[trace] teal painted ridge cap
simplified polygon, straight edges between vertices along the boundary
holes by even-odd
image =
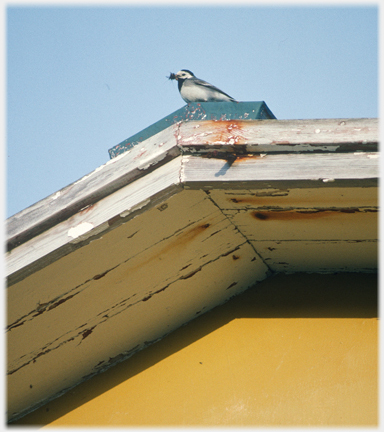
[[[264,101],[257,101],[255,102],[196,102],[190,103],[172,113],[130,137],[108,150],[111,159],[127,151],[136,145],[176,123],[181,121],[204,120],[214,120],[218,121],[225,120],[235,120],[276,119]]]

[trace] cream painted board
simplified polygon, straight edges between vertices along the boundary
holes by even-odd
[[[319,208],[319,209],[271,210],[225,210],[226,214],[248,240],[252,241],[271,240],[281,241],[286,240],[376,240],[378,236],[377,226],[378,220],[377,208],[350,209],[333,211]]]
[[[203,219],[219,213],[217,207],[213,205],[204,192],[198,191],[189,191],[172,196],[164,202],[132,219],[126,221],[123,228],[113,229],[101,235],[96,239],[31,275],[27,278],[7,288],[9,309],[8,314],[8,326],[13,323],[22,316],[36,313],[39,302],[49,307],[70,294],[74,287],[82,286],[98,277],[122,262],[142,253],[153,246],[180,232],[189,228]]]
[[[235,209],[239,210],[248,209],[277,208],[287,209],[292,208],[360,208],[364,207],[373,208],[378,205],[378,187],[332,187],[332,183],[327,184],[331,187],[312,188],[293,188],[288,186],[285,188],[271,188],[247,190],[233,190],[213,189],[209,191],[209,195],[220,208],[224,210],[229,209]]]
[[[139,301],[131,307],[105,318],[101,317],[85,337],[80,331],[61,343],[60,347],[40,356],[15,373],[9,376],[8,399],[11,417],[34,406],[39,401],[45,400],[77,384],[89,376],[145,347],[181,325],[245,289],[266,277],[266,268],[248,243],[245,243],[232,253],[222,254],[202,267],[199,271],[189,277],[180,277],[169,284],[167,288],[154,294],[147,299]],[[25,337],[35,336],[35,329],[30,335]],[[108,286],[113,289],[113,285],[110,280]],[[109,296],[107,291],[104,296]]]
[[[207,277],[206,284],[217,286],[217,274],[209,279],[209,268],[216,268],[216,263],[230,260],[234,264],[218,271],[232,281],[218,289],[233,296],[241,286],[244,277],[253,279],[260,268],[264,278],[267,269],[244,238],[212,202],[205,192],[189,191],[174,196],[161,204],[115,228],[97,239],[8,288],[8,316],[11,329],[8,333],[9,370],[14,372],[8,377],[11,388],[18,378],[26,384],[25,371],[45,363],[45,359],[55,357],[68,349],[76,350],[103,324],[118,316],[128,314],[132,329],[136,318],[151,328],[159,327],[151,313],[136,316],[133,312],[143,304],[156,303],[167,290],[179,283],[195,282],[202,273]],[[236,275],[242,256],[240,251],[246,247],[251,254],[252,274]],[[31,392],[20,394],[18,383],[10,400],[14,407]],[[115,330],[108,335],[120,351],[116,351],[116,356],[121,354],[121,336]],[[42,389],[51,387],[51,383],[43,382],[45,365],[36,379]],[[135,334],[143,343],[146,336]],[[97,347],[105,344],[95,338]],[[57,369],[66,368],[56,361]],[[177,308],[172,302],[166,306],[171,308]],[[229,275],[240,279],[233,282]],[[167,322],[167,313],[161,319]],[[50,396],[48,389],[43,398]],[[212,305],[216,301],[213,294]],[[205,298],[210,297],[207,291]],[[47,379],[52,380],[49,373]]]
[[[77,296],[93,284],[98,285],[114,275],[121,273],[122,266],[131,278],[147,264],[154,270],[153,264],[158,265],[162,272],[176,272],[184,267],[179,276],[187,275],[193,268],[192,263],[196,255],[196,266],[202,265],[209,260],[211,255],[217,256],[246,241],[220,211],[212,203],[203,192],[194,191],[175,196],[159,206],[129,221],[112,231],[16,284],[8,288],[8,327],[13,328],[9,334],[20,331],[32,321],[39,321],[45,316],[50,317],[54,311],[65,309],[66,302],[73,308]],[[154,277],[149,286],[156,286],[158,278]],[[113,290],[109,295],[112,303],[115,295]],[[171,263],[171,268],[166,270],[165,262]],[[94,301],[89,303],[88,310],[92,310]],[[172,260],[167,259],[172,254]],[[122,273],[120,279],[125,278]]]
[[[288,273],[301,272],[328,273],[351,271],[354,272],[362,272],[369,271],[376,272],[378,267],[378,244],[376,240],[370,241],[259,241],[251,241],[251,243],[270,268],[276,272]]]
[[[221,256],[247,242],[221,214],[217,213],[215,217],[210,217],[181,231],[178,236],[170,238],[156,244],[142,253],[122,260],[103,276],[72,287],[60,300],[40,308],[40,313],[35,309],[17,325],[8,332],[8,345],[9,369],[14,370],[24,365],[46,350],[55,349],[71,338],[96,325],[112,315],[120,313],[153,296],[158,290],[164,290],[178,279],[187,278]],[[83,260],[82,265],[86,267],[88,262],[94,259],[91,253],[87,260]],[[204,227],[209,224],[215,225],[210,229]],[[63,268],[62,273],[69,272],[68,268]],[[122,228],[120,234],[125,235]],[[217,235],[211,235],[218,231]]]

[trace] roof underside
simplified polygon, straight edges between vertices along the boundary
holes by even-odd
[[[276,272],[310,272],[377,271],[377,119],[333,120],[269,120],[194,121],[173,125],[110,161],[84,178],[18,214],[8,221],[9,251],[7,255],[8,295],[8,397],[10,418],[15,418],[163,337],[176,328]]]

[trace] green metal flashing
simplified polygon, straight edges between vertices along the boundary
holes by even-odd
[[[160,132],[173,124],[181,121],[204,120],[237,120],[272,119],[276,118],[263,100],[259,102],[196,102],[188,104],[132,136],[108,150],[111,159],[123,153],[139,143]]]

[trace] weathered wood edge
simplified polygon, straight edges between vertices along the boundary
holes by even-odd
[[[200,156],[188,155],[183,156],[182,162],[181,181],[185,184],[196,182],[209,182],[213,185],[215,181],[233,183],[238,182],[242,183],[255,182],[289,182],[296,181],[311,182],[313,187],[317,187],[317,183],[332,183],[336,180],[358,180],[377,179],[379,175],[378,153],[355,152],[356,153],[310,153],[283,155],[285,154],[269,154],[258,156],[254,155],[243,157],[227,158],[204,158]]]
[[[193,121],[181,124],[179,130],[178,143],[185,153],[230,152],[239,154],[254,153],[340,152],[366,151],[367,152],[378,151],[378,119],[331,119],[295,120],[229,120],[214,124],[210,121]]]
[[[94,170],[77,181],[31,206],[14,215],[7,220],[7,251],[11,250],[88,207],[141,177],[146,175],[179,156],[180,152],[175,136],[177,125],[173,125],[145,141],[142,145],[135,147]]]

